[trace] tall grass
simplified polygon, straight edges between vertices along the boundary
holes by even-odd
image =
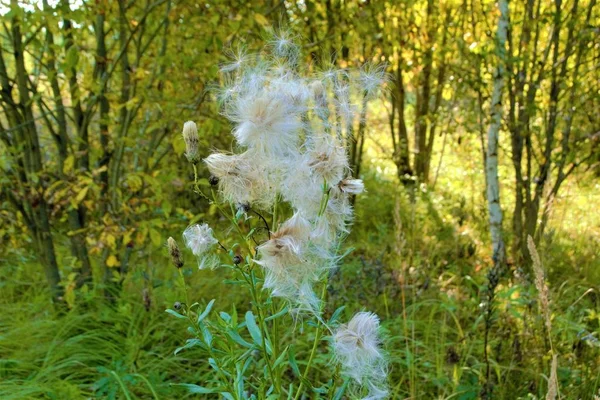
[[[355,250],[349,255],[343,268],[333,275],[328,305],[346,303],[345,319],[356,309],[371,309],[384,317],[390,365],[392,399],[479,399],[485,370],[483,357],[484,315],[481,305],[486,282],[485,272],[490,265],[485,240],[486,231],[477,229],[478,216],[460,211],[460,202],[446,195],[418,193],[412,205],[408,194],[397,190],[395,183],[369,176],[367,193],[356,202],[357,218],[349,243]],[[138,268],[125,283],[123,295],[115,305],[107,305],[97,293],[79,294],[74,310],[55,311],[42,287],[43,277],[27,258],[11,256],[3,259],[0,274],[0,399],[161,399],[204,398],[173,386],[168,382],[206,382],[210,369],[193,348],[174,355],[172,351],[187,339],[183,326],[163,314],[181,296],[175,289],[176,276],[164,256],[164,249],[156,248],[136,257]],[[600,266],[593,250],[593,241],[558,233],[544,239],[538,249],[543,259],[551,306],[551,338],[556,354],[560,354],[554,376],[559,388],[557,399],[593,399],[600,391],[600,309],[598,280],[589,279]],[[534,285],[512,279],[511,274],[497,286],[495,320],[490,336],[489,350],[494,399],[546,399],[553,368],[544,313],[538,310],[538,292]],[[218,271],[188,280],[191,291],[208,301],[215,291],[227,293],[222,299],[238,302],[248,301],[227,285],[216,286],[221,280]],[[297,353],[310,353],[313,334],[299,334],[300,326],[281,326],[284,339],[296,343]],[[314,373],[326,375],[329,366],[324,345],[317,348]],[[142,291],[146,286],[150,292],[152,302],[149,312],[144,307]],[[231,302],[217,306],[215,311],[231,310]]]

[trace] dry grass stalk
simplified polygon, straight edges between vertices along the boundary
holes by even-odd
[[[528,247],[533,263],[533,267],[535,278],[535,285],[538,292],[539,307],[544,317],[545,324],[551,349],[552,357],[550,376],[548,383],[548,391],[546,396],[546,400],[556,400],[558,393],[558,385],[557,372],[558,358],[552,345],[551,334],[550,304],[548,288],[545,281],[544,272],[539,254],[532,237],[528,235]]]

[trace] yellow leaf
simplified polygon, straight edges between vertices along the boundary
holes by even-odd
[[[63,166],[63,173],[67,174],[68,173],[73,170],[75,159],[73,155],[69,155],[65,160]]]
[[[126,245],[130,243],[132,239],[132,231],[128,231],[130,232],[126,232],[123,236],[123,241],[122,241],[124,245]]]
[[[145,227],[143,227],[137,232],[135,242],[136,240],[136,244],[141,245],[143,245],[145,241],[148,234],[148,229]]]
[[[116,267],[120,265],[120,263],[116,257],[115,255],[111,255],[107,258],[106,263],[106,265],[109,267]]]
[[[255,21],[262,26],[266,26],[269,25],[269,21],[268,20],[265,16],[261,14],[255,13],[254,16]]]
[[[84,199],[89,189],[89,186],[85,186],[81,191],[80,190],[76,197],[75,202],[78,204]]]
[[[115,236],[111,234],[107,234],[105,237],[106,242],[110,248],[114,249],[116,246],[116,238]]]

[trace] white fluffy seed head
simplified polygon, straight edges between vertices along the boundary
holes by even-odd
[[[367,97],[371,98],[376,96],[377,93],[381,90],[385,83],[390,79],[386,71],[386,64],[380,64],[366,63],[361,69],[358,81],[362,90],[363,90]]]
[[[219,189],[224,199],[237,205],[253,205],[264,209],[270,207],[275,198],[275,189],[278,182],[278,174],[274,171],[269,159],[262,157],[251,150],[240,154],[231,154],[215,153],[203,160],[212,174],[219,179]]]
[[[230,117],[236,124],[233,133],[239,144],[269,156],[283,156],[297,145],[302,124],[295,110],[295,105],[292,99],[275,92],[265,90],[257,95],[253,93],[235,100],[235,108]]]
[[[271,290],[273,296],[285,298],[300,309],[313,312],[317,311],[318,300],[312,289],[312,284],[320,277],[320,273],[327,267],[327,261],[310,242],[311,225],[308,220],[297,213],[282,225],[277,232],[274,232],[269,240],[258,247],[258,253],[259,259],[255,261],[265,269],[265,280],[264,287]]]
[[[334,334],[333,341],[333,348],[337,359],[341,364],[343,373],[354,379],[360,385],[368,387],[370,399],[383,398],[387,396],[386,384],[387,366],[386,358],[380,347],[379,327],[380,321],[376,314],[369,312],[358,312],[347,324],[340,326]]]
[[[344,148],[331,136],[320,135],[313,138],[314,141],[310,149],[305,155],[304,161],[314,175],[320,178],[321,183],[324,181],[331,185],[341,181],[349,169],[348,157]]]
[[[218,241],[214,238],[212,230],[207,224],[194,224],[185,229],[183,233],[183,237],[186,245],[196,257],[205,257],[207,254]]]
[[[362,193],[364,190],[364,184],[362,180],[358,179],[347,178],[340,181],[337,186],[340,191],[344,193],[356,195]]]

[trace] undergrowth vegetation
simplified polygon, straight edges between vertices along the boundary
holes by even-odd
[[[600,400],[600,271],[599,154],[598,5],[596,0],[458,1],[451,0],[205,1],[166,0],[130,1],[0,1],[0,347],[0,400],[140,399],[313,400],[319,399]]]
[[[332,276],[325,316],[331,315],[337,303],[346,305],[341,318],[350,319],[353,310],[367,309],[380,314],[390,360],[390,389],[394,398],[479,399],[485,366],[482,343],[486,328],[482,310],[484,300],[489,252],[481,244],[487,233],[477,228],[477,218],[466,211],[460,211],[461,202],[443,194],[417,193],[412,203],[410,194],[390,181],[368,173],[365,178],[366,192],[356,202],[356,221],[345,245],[354,249]],[[40,290],[44,278],[32,260],[14,255],[5,256],[1,273],[0,363],[0,399],[46,398],[50,399],[101,398],[194,398],[183,388],[172,387],[171,383],[207,382],[213,372],[198,348],[172,354],[189,337],[182,322],[167,317],[163,310],[182,300],[178,287],[179,278],[162,246],[156,246],[149,257],[136,258],[133,274],[125,283],[123,295],[112,307],[101,300],[101,291],[80,294],[76,307],[64,313],[56,312],[48,300],[48,292]],[[600,307],[598,296],[598,271],[594,241],[574,240],[569,235],[556,233],[540,249],[551,292],[552,338],[560,356],[557,375],[562,399],[593,399],[600,389],[599,360]],[[537,308],[537,292],[532,284],[511,277],[499,285],[495,298],[495,313],[490,335],[490,363],[495,382],[493,398],[508,399],[545,398],[550,361],[543,319]],[[233,304],[238,304],[240,316],[250,307],[250,298],[223,282],[223,270],[197,272],[192,255],[186,255],[189,290],[205,305],[218,294],[224,294],[212,312],[231,312]],[[300,327],[289,324],[282,337],[295,340],[297,354],[310,351],[313,335],[300,332]],[[325,372],[330,368],[325,346],[317,354],[316,365]],[[172,232],[180,231],[187,225],[179,223]],[[399,231],[395,227],[394,218],[402,220]],[[434,215],[431,203],[436,203]]]

